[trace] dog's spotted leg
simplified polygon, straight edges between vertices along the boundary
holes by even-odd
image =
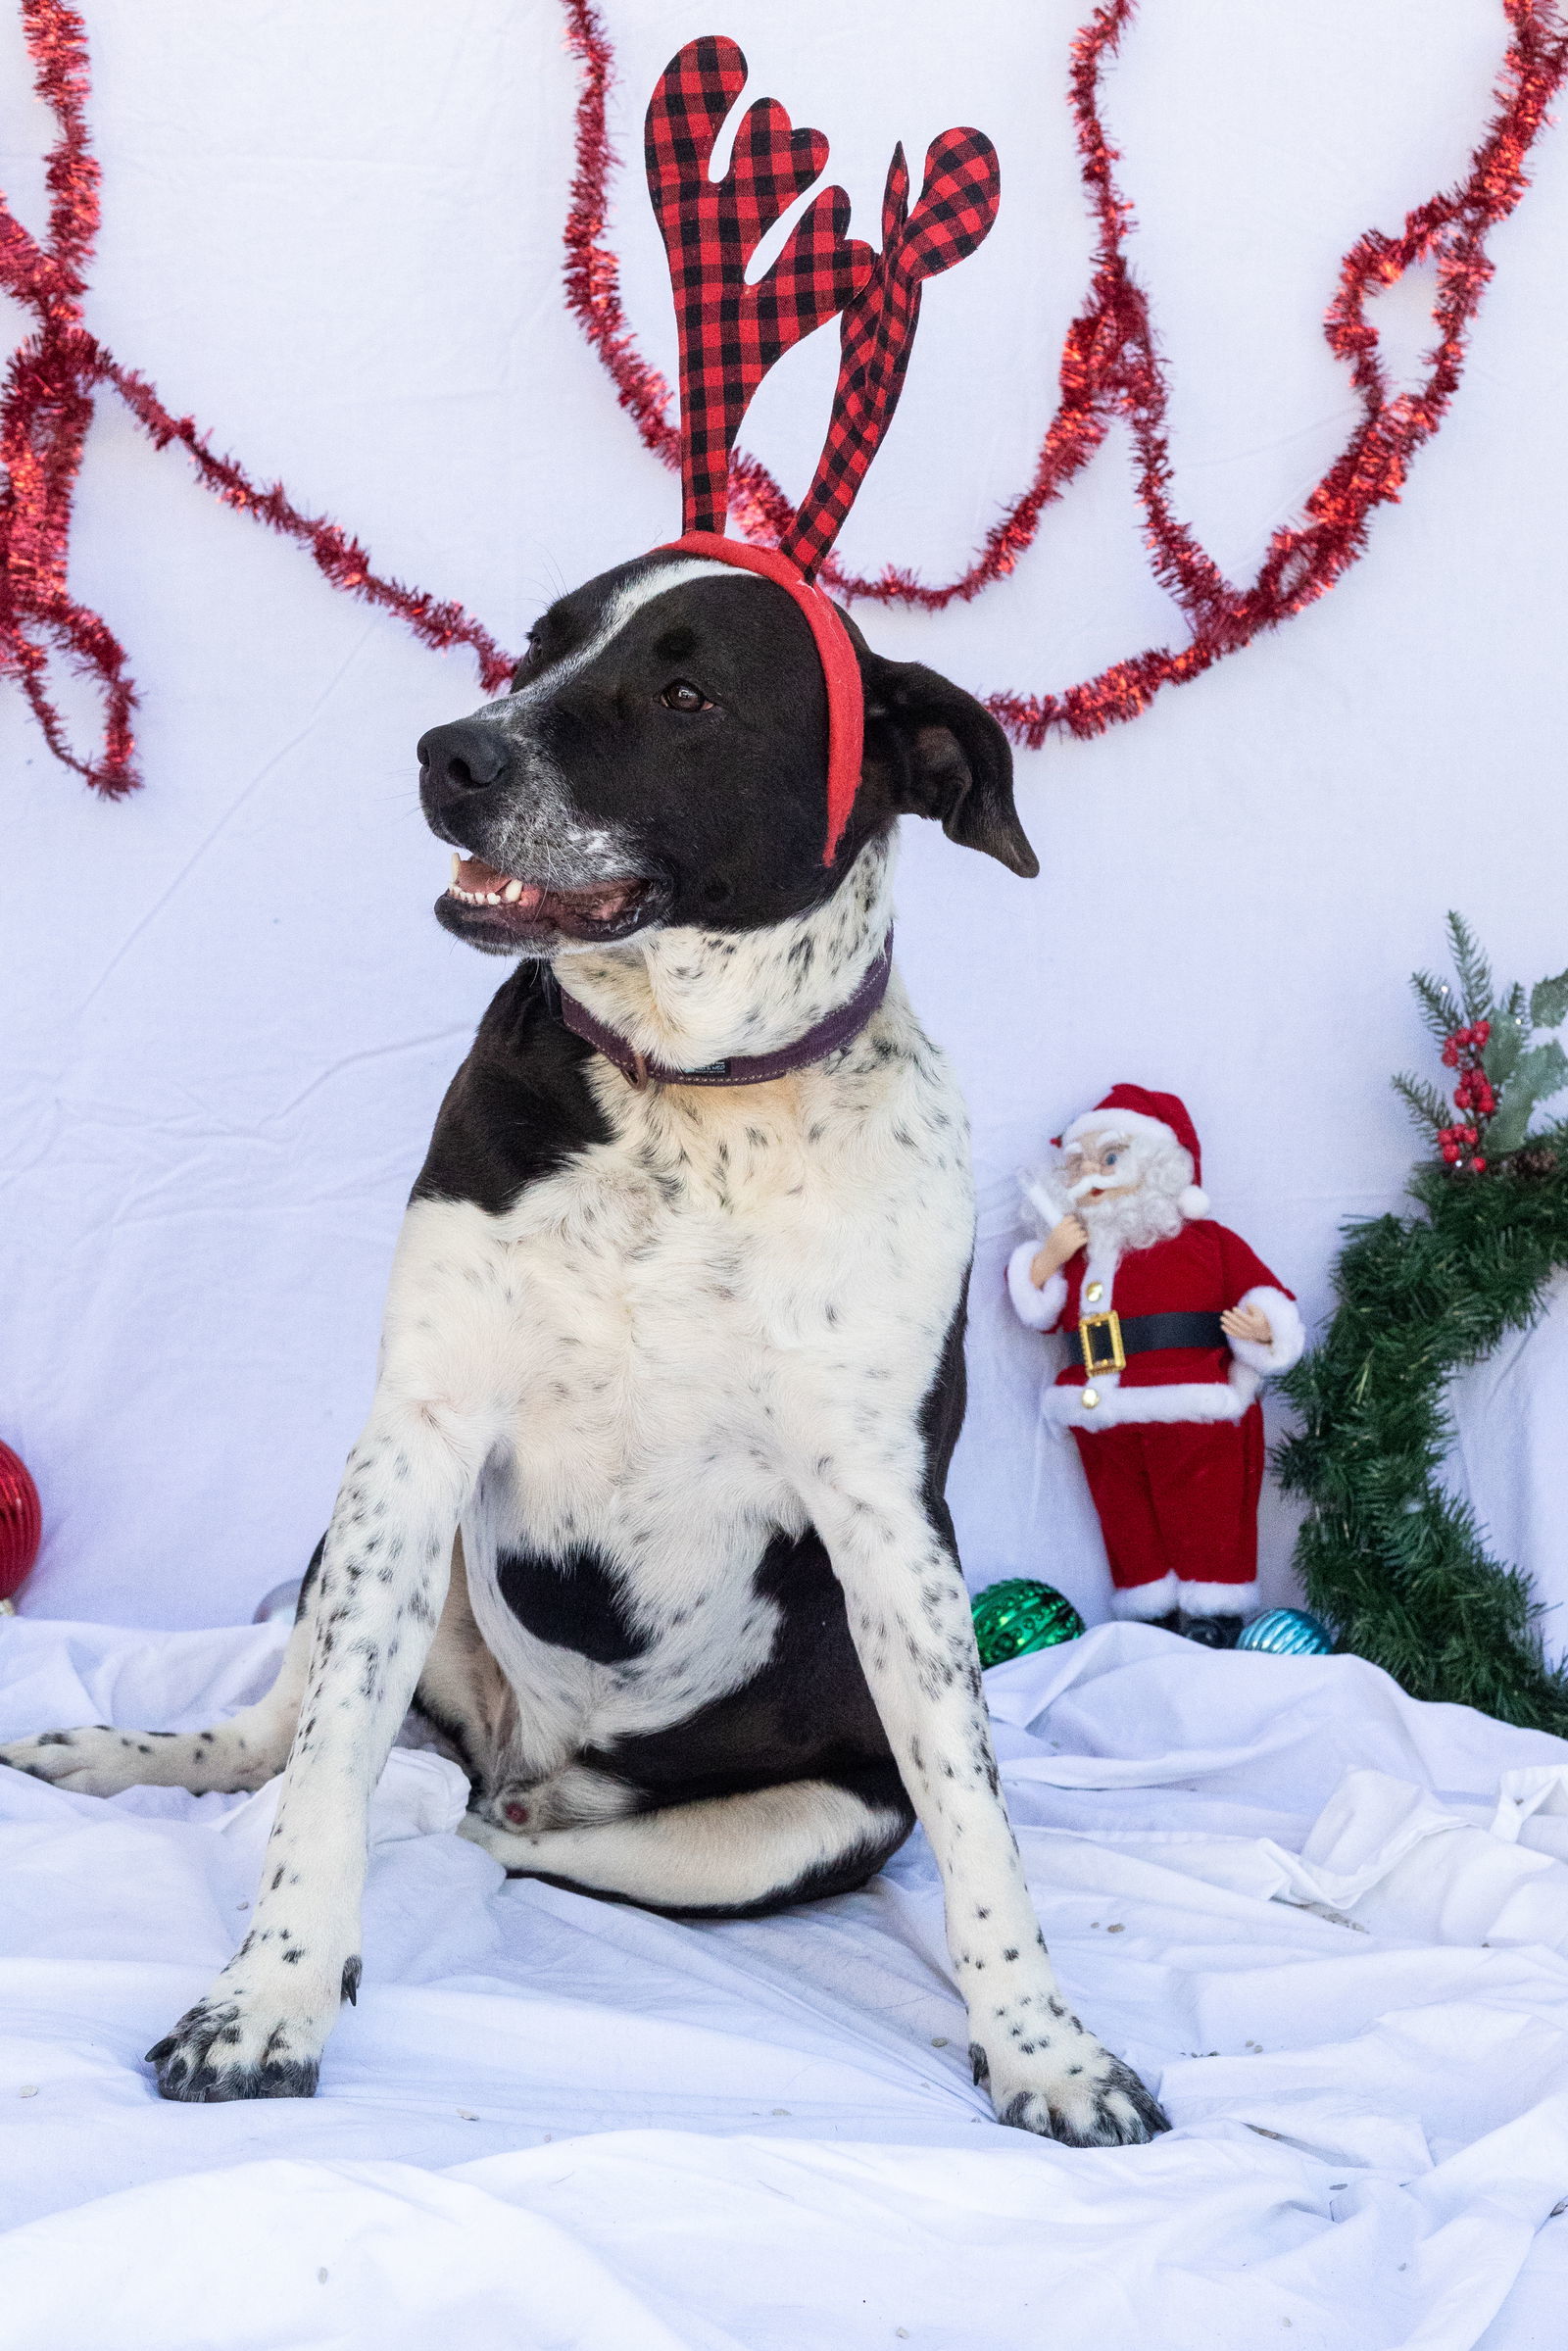
[[[1134,2074],[1083,2028],[1061,1997],[1035,1915],[1000,1789],[965,1588],[950,1542],[899,1475],[882,1464],[856,1470],[824,1459],[808,1500],[842,1584],[855,1644],[912,1802],[930,1842],[942,1877],[950,1953],[969,2016],[972,2063],[1002,2121],[1078,2146],[1140,2143],[1168,2127],[1160,2108]]]
[[[149,2052],[163,2096],[194,2102],[314,2094],[322,2047],[343,1997],[354,1999],[360,1979],[359,1913],[366,1865],[368,1803],[414,1690],[441,1612],[457,1522],[483,1461],[484,1438],[450,1410],[381,1399],[348,1464],[320,1562],[305,1694],[267,1852],[251,1932],[206,1996]]]
[[[293,1627],[276,1678],[265,1697],[217,1726],[195,1733],[153,1732],[97,1726],[51,1731],[0,1747],[0,1763],[71,1791],[108,1797],[135,1785],[176,1786],[195,1793],[254,1791],[283,1769],[295,1732],[306,1680],[312,1636],[311,1617],[320,1557],[319,1547],[306,1575]]]

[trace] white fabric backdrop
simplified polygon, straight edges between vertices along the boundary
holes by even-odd
[[[11,693],[0,698],[4,888],[0,1426],[39,1476],[50,1531],[28,1610],[175,1627],[239,1620],[314,1543],[369,1388],[380,1292],[400,1207],[444,1084],[499,973],[438,932],[427,911],[444,872],[416,808],[413,741],[476,699],[469,672],[323,586],[303,557],[213,503],[107,404],[93,431],[81,488],[74,581],[127,640],[143,693],[144,793],[107,807],[51,762]],[[1510,973],[1559,968],[1568,950],[1561,632],[1568,138],[1544,137],[1532,193],[1493,245],[1498,268],[1456,408],[1360,568],[1311,612],[1104,740],[1021,758],[1019,801],[1046,870],[1031,887],[921,831],[905,846],[900,951],[919,1006],[957,1059],[973,1109],[982,1199],[969,1423],[954,1486],[970,1579],[1038,1570],[1101,1613],[1105,1572],[1071,1454],[1035,1437],[1039,1351],[1000,1303],[1015,1164],[1115,1078],[1180,1090],[1199,1121],[1214,1202],[1319,1314],[1338,1222],[1395,1200],[1412,1148],[1386,1074],[1424,1053],[1403,979],[1439,952],[1443,909],[1464,906]],[[381,567],[466,601],[514,644],[549,596],[673,528],[675,485],[641,450],[559,295],[574,83],[553,0],[87,0],[106,215],[89,324],[253,468],[361,533]],[[1225,564],[1244,572],[1344,438],[1352,408],[1318,327],[1344,248],[1457,173],[1480,130],[1504,29],[1496,0],[1148,0],[1108,98],[1167,356],[1179,503]],[[848,553],[950,572],[1029,472],[1089,254],[1063,94],[1066,45],[1085,0],[995,0],[960,12],[906,0],[609,1],[623,149],[658,67],[695,31],[732,29],[764,89],[824,129],[863,224],[893,143],[972,119],[997,137],[1006,184],[1001,224],[979,257],[930,291],[905,407],[847,535]],[[870,614],[873,639],[976,686],[1061,686],[1174,625],[1143,563],[1122,448],[1112,444],[1054,514],[1013,580],[946,617]],[[1492,1521],[1549,1590],[1568,1594],[1568,1515],[1540,1399],[1568,1390],[1562,1307],[1502,1377],[1468,1383],[1463,1462]],[[834,348],[824,335],[764,389],[745,438],[798,484],[820,437]],[[0,16],[0,182],[38,220],[42,129],[11,10]],[[636,172],[614,222],[633,318],[656,357],[672,359],[667,294]],[[1290,1525],[1269,1505],[1269,1583],[1283,1592]]]

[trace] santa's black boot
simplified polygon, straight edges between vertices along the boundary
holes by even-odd
[[[1228,1649],[1235,1648],[1242,1631],[1244,1620],[1240,1614],[1217,1614],[1190,1615],[1183,1613],[1179,1630],[1185,1638],[1200,1645]]]

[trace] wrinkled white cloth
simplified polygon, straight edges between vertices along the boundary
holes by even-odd
[[[0,2341],[7,2351],[404,2351],[461,2338],[465,2351],[858,2351],[906,2341],[924,2351],[1252,2351],[1277,2339],[1325,2351],[1544,2351],[1560,2343],[1568,2263],[1568,1745],[1453,1708],[1419,1706],[1360,1661],[1218,1654],[1125,1624],[988,1676],[1005,1781],[1041,1919],[1071,1999],[1162,2094],[1176,2129],[1152,2148],[1078,2153],[998,2128],[968,2079],[932,1862],[918,1836],[866,1891],[765,1922],[692,1927],[514,1881],[451,1832],[465,1793],[458,1773],[429,1753],[395,1750],[375,1802],[360,2006],[342,2014],[316,2101],[184,2108],[159,2101],[140,2054],[205,1985],[242,1933],[275,1791],[236,1799],[145,1789],[99,1801],[0,1773]],[[0,1625],[0,1737],[79,1721],[192,1728],[266,1686],[281,1630],[162,1635],[20,1619]]]

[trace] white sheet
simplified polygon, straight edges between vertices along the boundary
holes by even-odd
[[[451,2341],[466,2351],[859,2351],[907,2341],[919,2351],[1252,2351],[1277,2341],[1327,2351],[1556,2351],[1568,2268],[1568,1744],[1409,1699],[1361,1662],[1211,1655],[1148,1628],[1116,1626],[988,1678],[1009,1793],[1042,1921],[1072,1999],[1160,2090],[1177,2129],[1151,2149],[1075,2153],[998,2129],[966,2077],[963,2019],[947,1975],[935,1875],[917,1837],[867,1891],[768,1922],[695,1928],[515,1882],[449,1831],[463,1800],[458,1774],[430,1754],[396,1751],[377,1798],[360,2005],[342,2016],[316,2101],[187,2109],[159,2102],[139,2055],[206,1983],[242,1932],[273,1791],[229,1800],[144,1789],[104,1803],[0,1774],[0,2340],[8,2351],[427,2351]],[[79,1720],[192,1728],[267,1682],[278,1631],[159,1635],[22,1620],[0,1624],[0,1736]]]

